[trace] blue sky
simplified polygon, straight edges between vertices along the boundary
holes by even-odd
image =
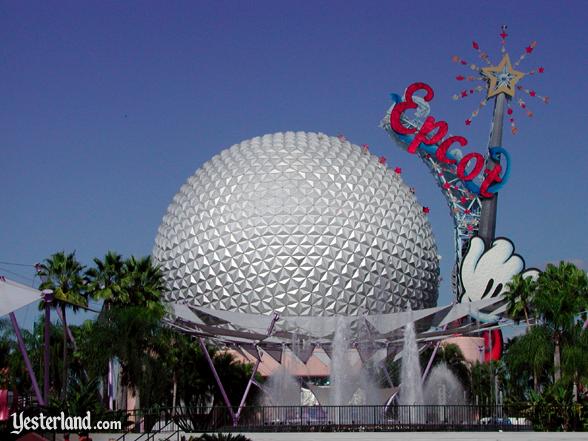
[[[149,255],[161,217],[179,187],[204,162],[222,149],[242,140],[267,133],[290,130],[319,131],[332,135],[343,133],[353,144],[367,143],[374,154],[387,156],[389,165],[402,167],[405,181],[416,188],[419,202],[431,208],[430,218],[443,261],[440,303],[452,301],[449,282],[453,256],[453,227],[445,201],[421,162],[397,148],[377,125],[389,105],[389,92],[401,92],[413,81],[426,81],[436,90],[431,113],[448,122],[452,132],[468,137],[470,150],[485,152],[491,115],[489,105],[469,128],[463,125],[480,98],[454,102],[450,97],[462,87],[454,77],[468,72],[450,61],[453,54],[478,62],[470,43],[474,40],[498,63],[500,24],[509,24],[508,48],[514,60],[533,39],[539,42],[533,54],[522,63],[522,71],[543,65],[546,74],[524,79],[523,84],[552,99],[549,105],[527,99],[536,116],[530,119],[515,110],[520,132],[515,137],[506,132],[503,144],[513,156],[512,177],[499,198],[497,235],[510,237],[529,265],[543,267],[547,261],[572,260],[587,269],[588,240],[585,229],[588,222],[585,131],[586,122],[586,7],[582,1],[460,2],[338,1],[174,2],[62,2],[0,1],[0,202],[0,261],[32,264],[58,250],[75,250],[84,264],[112,249],[126,255]],[[30,285],[33,269],[1,264],[0,273]],[[23,312],[29,319],[36,311]]]

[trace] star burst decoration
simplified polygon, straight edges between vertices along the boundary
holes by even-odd
[[[476,75],[457,75],[456,80],[461,82],[465,81],[474,82],[482,81],[482,85],[468,87],[453,95],[453,100],[460,100],[478,93],[483,93],[484,95],[477,107],[465,121],[465,125],[469,126],[489,100],[502,93],[506,96],[507,114],[513,135],[518,132],[513,113],[512,101],[515,101],[518,106],[528,117],[532,117],[533,113],[523,98],[514,98],[517,91],[525,94],[530,97],[538,99],[546,104],[550,101],[548,97],[537,94],[535,90],[528,89],[518,83],[525,77],[544,73],[544,67],[539,67],[527,72],[516,70],[521,62],[532,53],[537,45],[536,40],[530,43],[516,61],[512,65],[506,49],[506,40],[508,36],[506,32],[506,26],[502,26],[500,34],[502,59],[498,65],[493,65],[487,53],[481,50],[479,44],[473,40],[472,46],[480,59],[488,66],[482,67],[456,56],[451,57],[453,62],[468,67]]]

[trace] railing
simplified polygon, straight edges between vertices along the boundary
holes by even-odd
[[[404,406],[246,406],[243,410],[236,426],[227,407],[218,407],[178,408],[173,413],[171,408],[151,410],[138,409],[128,412],[127,419],[134,422],[130,427],[132,432],[152,432],[165,433],[181,431],[189,432],[238,431],[288,431],[292,432],[305,431],[494,431],[521,431],[532,430],[531,424],[525,417],[525,406],[463,405],[410,405]]]

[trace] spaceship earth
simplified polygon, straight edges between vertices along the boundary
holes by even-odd
[[[413,193],[396,172],[388,168],[365,148],[354,145],[340,137],[332,137],[321,133],[287,132],[270,134],[244,141],[220,152],[194,173],[180,189],[169,206],[158,231],[153,252],[154,259],[162,268],[168,289],[167,300],[196,306],[249,313],[316,316],[335,315],[380,314],[435,306],[438,298],[439,258],[429,222]]]

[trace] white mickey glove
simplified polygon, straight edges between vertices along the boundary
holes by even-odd
[[[463,260],[460,271],[464,292],[461,302],[480,300],[487,297],[495,297],[505,290],[506,285],[514,275],[519,274],[525,269],[525,263],[521,256],[514,253],[514,245],[507,239],[502,238],[494,240],[490,249],[486,250],[484,242],[480,237],[472,237],[469,249]],[[531,269],[523,273],[524,278],[531,277],[535,279],[539,276],[539,270]]]

